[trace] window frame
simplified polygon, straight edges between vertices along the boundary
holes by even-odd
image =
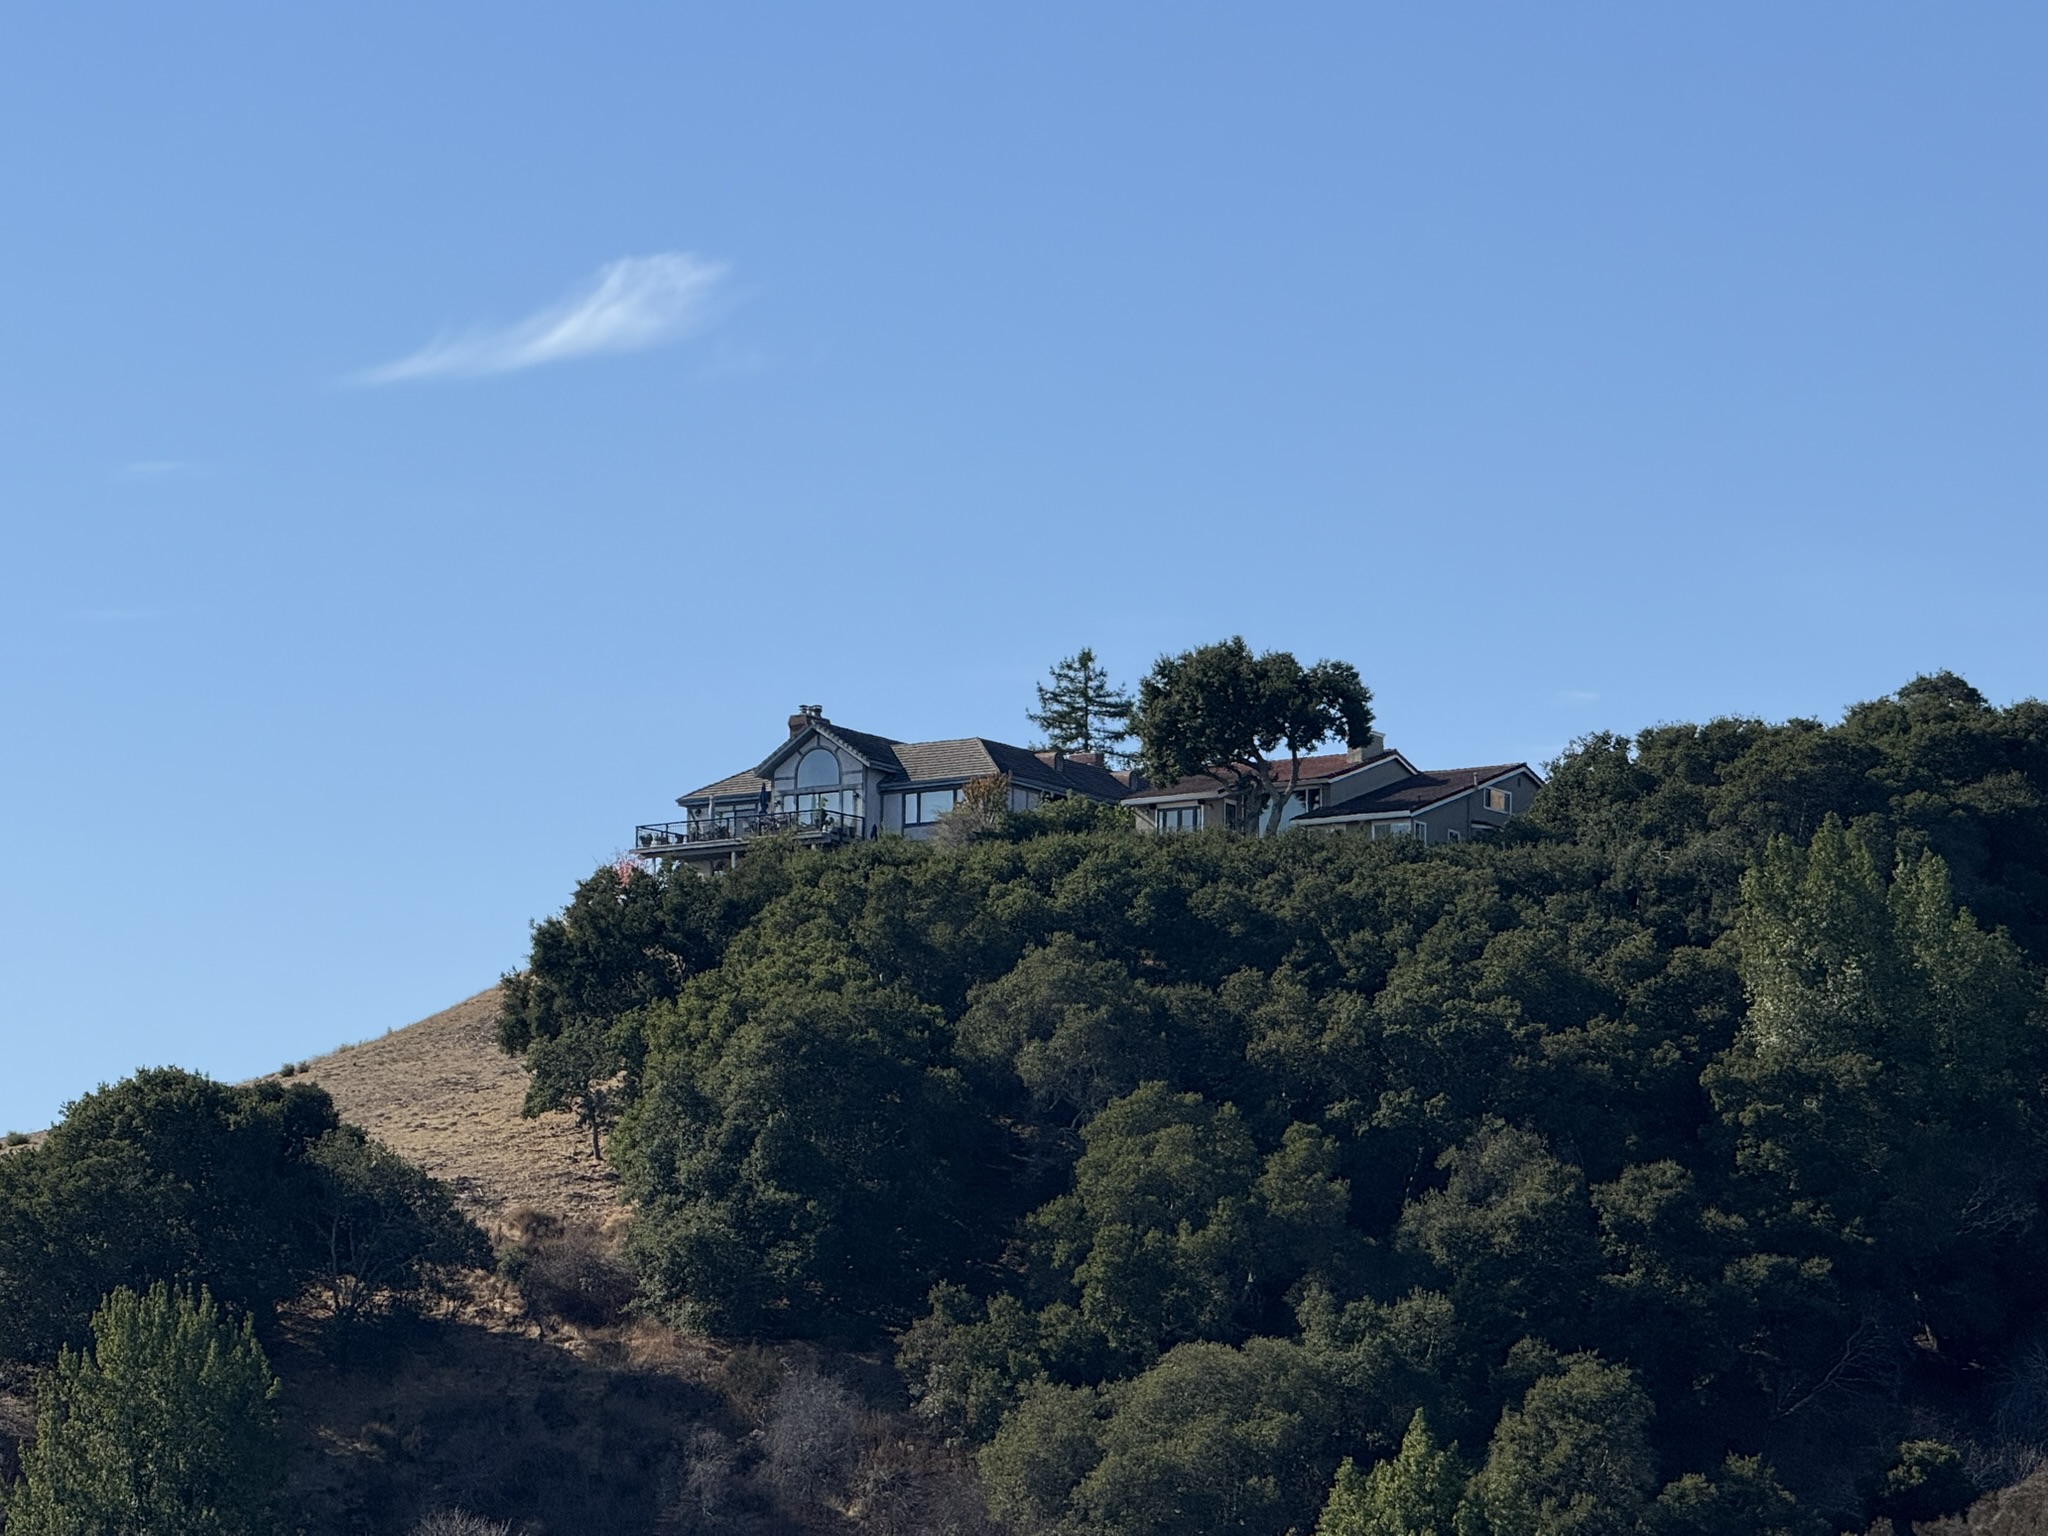
[[[797,761],[793,778],[793,788],[798,792],[838,789],[843,782],[844,768],[837,753],[828,747],[814,746],[801,754]],[[832,776],[829,782],[823,781],[809,782],[805,778],[806,768],[821,757],[830,759]]]
[[[946,789],[906,790],[900,794],[902,825],[906,828],[933,825],[941,817],[957,808],[961,791],[958,786]],[[948,797],[945,808],[932,815],[925,815],[924,801],[928,798],[935,800],[942,795]]]

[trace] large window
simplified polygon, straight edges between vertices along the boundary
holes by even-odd
[[[957,803],[959,792],[956,788],[905,793],[902,797],[904,826],[920,825],[935,822],[953,809]]]
[[[799,789],[830,788],[838,785],[842,776],[837,754],[828,749],[816,748],[805,753],[799,761],[795,782]]]
[[[1388,821],[1372,823],[1372,835],[1373,839],[1411,837],[1427,841],[1426,825],[1418,821]]]
[[[1161,830],[1176,831],[1197,830],[1201,825],[1201,807],[1196,805],[1155,808],[1155,826]]]
[[[1489,811],[1504,813],[1512,813],[1512,792],[1506,788],[1495,787],[1486,789],[1484,793],[1484,807]]]

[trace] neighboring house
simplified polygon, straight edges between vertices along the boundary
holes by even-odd
[[[789,831],[805,842],[826,844],[870,838],[886,831],[922,839],[956,803],[961,789],[972,780],[1007,775],[1012,809],[1027,810],[1049,800],[1076,796],[1114,804],[1130,792],[1128,780],[1103,766],[1100,755],[1037,752],[978,737],[914,744],[840,727],[826,718],[820,706],[806,706],[788,719],[788,737],[757,766],[678,798],[685,820],[636,827],[635,853],[707,870],[733,864],[747,839],[765,832]]]
[[[1373,837],[1417,837],[1432,843],[1453,842],[1498,828],[1512,815],[1525,811],[1543,780],[1524,763],[1443,770],[1419,770],[1375,732],[1368,745],[1342,753],[1301,758],[1297,786],[1282,814],[1282,825]],[[1166,831],[1238,826],[1241,812],[1233,787],[1223,776],[1203,774],[1170,785],[1145,787],[1122,798],[1143,827]]]

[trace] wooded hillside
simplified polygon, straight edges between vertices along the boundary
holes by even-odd
[[[1582,741],[1562,759],[1531,812],[1497,840],[1438,849],[1314,836],[1141,835],[1119,814],[1068,803],[939,846],[887,841],[822,854],[764,841],[722,878],[600,869],[535,936],[530,969],[507,980],[502,1039],[535,1069],[532,1107],[579,1106],[623,1177],[644,1301],[677,1322],[730,1334],[898,1340],[900,1370],[930,1423],[974,1448],[992,1506],[1015,1530],[1101,1533],[1466,1530],[1497,1533],[1830,1531],[1941,1514],[2033,1467],[2048,1439],[2048,1248],[2042,1222],[2048,1068],[2048,706],[1995,707],[1946,674],[1822,724],[1727,720]]]

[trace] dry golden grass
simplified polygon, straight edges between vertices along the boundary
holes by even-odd
[[[610,1168],[593,1160],[588,1141],[566,1113],[521,1118],[527,1076],[519,1062],[500,1051],[494,1034],[499,991],[494,987],[419,1022],[314,1059],[297,1080],[314,1082],[331,1093],[340,1115],[449,1184],[468,1213],[488,1227],[498,1228],[511,1211],[523,1207],[602,1227],[617,1209],[617,1182]]]

